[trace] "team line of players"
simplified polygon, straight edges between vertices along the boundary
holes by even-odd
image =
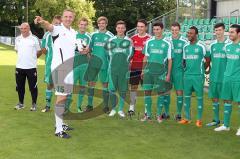
[[[89,21],[85,18],[81,18],[78,23],[79,29],[76,35],[77,46],[74,57],[73,64],[73,77],[74,85],[79,85],[77,105],[77,111],[80,113],[84,111],[88,112],[93,110],[94,89],[98,79],[102,84],[103,111],[111,116],[117,114],[121,117],[126,117],[123,109],[129,83],[130,85],[130,104],[128,112],[129,115],[134,115],[137,95],[138,85],[141,83],[144,93],[145,114],[141,121],[148,121],[153,119],[152,110],[152,98],[151,96],[153,91],[157,93],[157,122],[161,123],[165,119],[169,119],[170,92],[166,87],[168,83],[172,83],[176,91],[176,112],[175,119],[181,124],[187,124],[191,123],[191,98],[192,92],[196,92],[197,106],[197,114],[196,127],[202,127],[204,76],[206,69],[210,69],[209,98],[212,98],[213,116],[213,121],[207,124],[207,126],[219,126],[213,130],[218,131],[230,130],[230,118],[232,110],[232,101],[238,102],[240,108],[240,26],[235,24],[230,27],[229,38],[225,38],[224,34],[225,30],[224,24],[219,23],[214,26],[216,38],[207,49],[204,43],[198,40],[198,30],[194,25],[188,30],[187,39],[180,34],[180,26],[177,22],[172,24],[171,29],[172,37],[163,37],[164,27],[160,21],[153,24],[153,37],[146,33],[147,27],[147,23],[144,19],[137,20],[137,34],[130,38],[125,35],[126,29],[126,23],[120,20],[116,24],[116,30],[117,34],[115,36],[106,29],[108,22],[107,17],[99,17],[97,21],[98,26],[98,30],[90,35],[86,31]],[[45,83],[47,83],[46,96],[46,107],[41,112],[48,112],[50,108],[54,82],[52,78],[54,43],[54,37],[52,33],[47,32],[44,37],[42,43],[42,47],[46,49]],[[219,109],[219,99],[224,99],[224,118],[223,125],[220,126]],[[68,111],[72,100],[72,95],[68,93],[66,102],[64,103],[65,111]],[[61,25],[61,16],[55,16],[52,23],[54,26]],[[88,96],[88,103],[85,110],[82,109],[83,98],[86,93]],[[64,93],[64,88],[62,89],[57,89],[57,93]],[[182,110],[183,104],[185,113],[184,117],[182,117]],[[119,95],[119,101],[117,104],[117,91]],[[240,135],[240,130],[239,128],[236,135]],[[111,112],[108,104],[111,103]]]

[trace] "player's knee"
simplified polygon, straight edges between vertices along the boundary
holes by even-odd
[[[177,90],[176,93],[178,96],[182,96],[183,95],[183,91],[181,90]]]
[[[108,83],[103,83],[103,87],[105,88],[108,88]]]
[[[47,87],[48,91],[49,90],[53,89],[53,84],[48,84]]]
[[[218,98],[213,98],[213,102],[218,102],[219,101]]]
[[[150,96],[151,95],[151,91],[144,91],[145,96]]]
[[[57,96],[56,103],[57,104],[65,104],[67,99],[67,96]]]
[[[138,89],[138,85],[131,85],[131,91],[136,91]]]

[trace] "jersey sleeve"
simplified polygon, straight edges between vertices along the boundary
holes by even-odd
[[[89,44],[89,47],[92,51],[94,43],[94,38],[95,34],[92,34],[91,37]]]
[[[44,37],[41,42],[41,48],[46,48],[46,41],[47,41]]]
[[[114,37],[114,33],[113,35],[110,31],[107,31],[107,33],[110,38]]]
[[[18,36],[15,40],[15,45],[14,49],[17,51],[18,51],[19,39],[19,38]]]
[[[187,44],[185,44],[183,48],[183,60],[187,59],[186,58],[186,54],[185,52],[186,50]]]
[[[131,39],[128,41],[130,41],[129,52],[130,52],[128,58],[129,61],[132,57],[134,53],[133,43]]]
[[[87,35],[87,45],[90,46],[91,38],[91,37],[88,33]]]
[[[113,40],[109,39],[106,44],[105,50],[107,51],[105,51],[108,56],[111,57],[112,55],[111,48],[112,50],[112,41]]]
[[[149,56],[148,48],[149,42],[148,40],[144,46],[143,51],[142,49],[142,54],[146,55],[144,56]]]
[[[172,43],[169,42],[168,45],[169,45],[168,48],[167,57],[168,59],[172,59],[172,54],[173,50]]]
[[[206,49],[207,51],[206,46],[206,45],[201,42],[199,42],[196,44],[202,48],[202,52],[204,57],[207,57]]]
[[[52,36],[57,36],[60,32],[62,26],[57,26],[53,25],[53,31],[51,33]]]
[[[203,47],[203,53],[204,57],[209,57],[209,53],[208,55],[206,49],[207,51],[206,47],[207,46],[203,44],[202,49]]]
[[[34,40],[35,47],[37,51],[40,51],[41,50],[40,43],[39,39],[35,37]]]
[[[47,37],[48,33],[46,32],[43,37],[41,43],[41,48],[46,48],[47,42],[48,35]]]

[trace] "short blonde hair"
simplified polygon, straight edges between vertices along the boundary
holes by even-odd
[[[105,16],[101,16],[97,19],[97,23],[98,23],[103,20],[107,23],[105,24],[108,24],[108,20]]]
[[[75,11],[73,9],[67,8],[68,9],[64,9],[63,13],[66,12],[72,12],[74,15],[75,17]]]
[[[88,23],[89,22],[87,18],[83,17],[81,17],[78,22],[79,24],[82,20],[83,21]]]
[[[61,20],[62,16],[60,15],[55,15],[53,19]]]

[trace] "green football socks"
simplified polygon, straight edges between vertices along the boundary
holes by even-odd
[[[229,127],[230,125],[230,120],[232,109],[232,104],[226,103],[224,103],[224,126]]]
[[[52,90],[50,90],[46,89],[45,93],[46,95],[46,106],[50,108],[51,104],[52,94]]]

